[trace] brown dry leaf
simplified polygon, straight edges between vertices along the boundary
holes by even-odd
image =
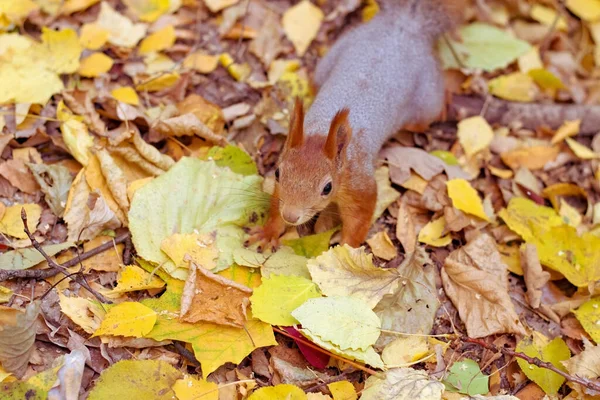
[[[600,377],[600,345],[593,346],[589,341],[584,340],[586,347],[584,351],[568,360],[562,362],[570,374],[574,376],[586,378],[597,383]],[[580,395],[584,393],[591,396],[599,396],[600,392],[576,384],[575,387],[577,391]]]
[[[234,281],[227,279],[191,262],[190,267],[190,272],[186,281],[181,301],[180,320],[193,323],[203,321],[240,328],[244,327],[247,320],[247,308],[250,303],[249,298],[252,293],[251,289]]]
[[[367,241],[374,255],[379,258],[386,260],[391,260],[397,256],[397,250],[388,235],[386,231],[380,231],[370,238]]]
[[[87,91],[73,89],[75,90],[64,91],[61,93],[66,105],[76,114],[83,117],[83,121],[91,131],[102,136],[106,133],[106,125],[97,111],[92,101],[91,94]]]
[[[157,131],[157,132],[168,137],[171,136],[180,137],[178,136],[196,135],[210,142],[223,146],[227,144],[227,140],[223,137],[216,134],[201,121],[192,113],[188,113],[186,114],[160,121],[152,128]]]
[[[32,353],[34,349],[34,345],[36,334],[36,330],[35,326],[40,309],[40,301],[34,301],[29,304],[24,311],[17,310],[8,307],[0,306],[0,348],[0,363],[5,370],[14,374],[17,378],[21,378],[25,373]]]
[[[221,135],[224,133],[225,118],[220,107],[213,103],[196,94],[191,94],[182,101],[177,104],[177,108],[181,116],[183,114],[192,113],[203,123],[216,134]]]
[[[501,156],[502,161],[513,170],[523,167],[527,168],[530,170],[537,170],[541,169],[549,162],[554,161],[557,157],[560,151],[559,146],[534,146],[530,147],[521,148],[502,153]]]
[[[50,208],[57,217],[62,217],[66,203],[67,198],[73,179],[69,171],[66,167],[59,165],[36,164],[28,163],[28,166],[40,186],[42,191],[45,195],[45,199]]]
[[[537,254],[537,247],[533,244],[525,244],[520,251],[520,256],[521,264],[524,274],[524,278],[527,289],[527,299],[529,304],[534,308],[539,308],[541,303],[542,295],[542,289],[550,279],[550,273],[543,270]]]
[[[8,160],[0,164],[0,174],[14,186],[23,192],[30,194],[34,194],[38,192],[40,188],[33,175],[23,160],[14,159],[12,160]]]
[[[458,310],[461,319],[465,324],[469,336],[474,338],[483,337],[499,333],[511,333],[526,334],[508,294],[507,267],[503,262],[492,238],[486,234],[481,234],[462,248],[455,250],[446,258],[444,266],[441,272],[443,285],[446,293]]]
[[[122,244],[116,244],[108,250],[94,256],[82,262],[86,272],[92,270],[98,271],[115,272],[119,271],[121,269],[120,264],[122,263],[121,254],[123,253],[124,245]],[[109,241],[113,241],[113,238],[109,236],[105,236],[101,235],[96,237],[91,240],[84,243],[83,247],[84,253],[99,246]]]
[[[251,42],[249,48],[250,52],[257,56],[261,61],[265,67],[269,67],[281,51],[282,50],[281,39],[281,26],[277,14],[271,11],[267,11],[267,15],[257,37]]]
[[[400,185],[407,181],[411,175],[411,169],[428,182],[435,176],[443,172],[447,165],[439,158],[429,154],[425,151],[421,149],[398,146],[392,146],[385,149],[381,152],[381,156],[387,159],[390,172],[390,179],[395,183]]]
[[[415,252],[417,241],[417,235],[413,218],[413,214],[409,211],[406,197],[403,196],[399,201],[400,205],[397,217],[396,236],[402,245],[406,254],[409,255]]]
[[[102,173],[115,200],[121,209],[125,212],[129,209],[129,201],[127,197],[127,180],[123,172],[115,162],[107,150],[101,149],[96,152],[96,156],[99,160]]]
[[[96,154],[92,154],[89,159],[88,164],[84,169],[85,181],[92,192],[100,194],[110,209],[118,218],[121,223],[126,224],[127,220],[126,210],[121,209],[114,197],[106,179],[103,174],[100,162]],[[70,191],[72,192],[75,185],[74,182]]]

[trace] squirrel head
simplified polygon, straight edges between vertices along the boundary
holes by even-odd
[[[300,225],[309,221],[319,212],[325,209],[335,197],[342,183],[342,176],[346,162],[346,151],[351,138],[352,132],[348,119],[349,109],[343,109],[336,114],[332,121],[327,135],[304,135],[304,115],[303,104],[300,99],[296,99],[294,111],[290,121],[289,133],[275,175],[278,187],[279,210],[284,221],[291,225]]]

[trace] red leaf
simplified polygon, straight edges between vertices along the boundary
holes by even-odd
[[[299,349],[309,363],[316,368],[322,369],[326,367],[328,364],[330,357],[329,355],[325,353],[313,348],[308,346],[301,341],[308,341],[308,339],[301,335],[295,328],[291,327],[282,327],[286,332],[295,338],[298,338],[299,340],[294,339]]]

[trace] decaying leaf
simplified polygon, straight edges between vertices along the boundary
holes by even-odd
[[[409,368],[397,368],[386,371],[384,379],[376,376],[372,376],[367,379],[361,398],[363,400],[441,400],[444,389],[444,385],[436,380],[431,380],[425,371],[420,371]]]
[[[561,362],[566,368],[568,372],[574,376],[583,377],[592,380],[597,380],[600,375],[600,346],[594,346],[587,341],[585,350],[569,359]],[[576,385],[575,388],[580,394],[584,393],[591,396],[596,396],[600,395],[599,392],[581,385]]]
[[[538,257],[536,246],[532,244],[525,244],[520,253],[521,266],[524,272],[524,277],[527,288],[527,299],[529,304],[534,308],[539,308],[541,304],[542,292],[542,288],[550,279],[550,273],[543,270]]]
[[[464,247],[454,251],[446,258],[444,268],[441,272],[444,289],[457,308],[462,320],[465,324],[469,337],[483,337],[498,333],[515,333],[524,334],[525,332],[508,294],[507,275],[506,265],[502,261],[492,238],[486,234],[482,234]]]
[[[99,302],[79,297],[68,297],[60,293],[59,298],[60,305],[62,312],[87,333],[92,334],[98,329],[106,313],[106,311]]]
[[[386,232],[382,231],[377,233],[373,236],[367,240],[367,242],[373,253],[377,257],[386,260],[390,260],[396,257],[398,253],[396,248]]]
[[[0,306],[0,348],[0,362],[5,370],[20,378],[26,372],[30,357],[34,349],[35,335],[36,330],[35,326],[40,309],[40,301],[34,301],[29,304],[25,310],[21,310]]]
[[[49,206],[56,216],[62,217],[67,200],[68,195],[73,179],[69,171],[66,167],[59,165],[51,165],[27,163],[28,166],[45,195],[45,199]]]
[[[0,254],[0,269],[17,270],[27,269],[36,265],[45,260],[45,259],[38,250],[32,247],[27,247],[29,248],[17,249]],[[73,246],[75,244],[71,242],[64,242],[64,243],[42,246],[42,248],[48,256],[52,257],[53,256],[61,251]]]

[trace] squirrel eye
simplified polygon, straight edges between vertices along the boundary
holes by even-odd
[[[332,189],[332,183],[330,182],[328,182],[324,187],[322,191],[322,195],[327,196],[325,195],[329,195]]]
[[[278,182],[279,180],[279,178],[280,172],[278,167],[275,172],[275,177]]]

